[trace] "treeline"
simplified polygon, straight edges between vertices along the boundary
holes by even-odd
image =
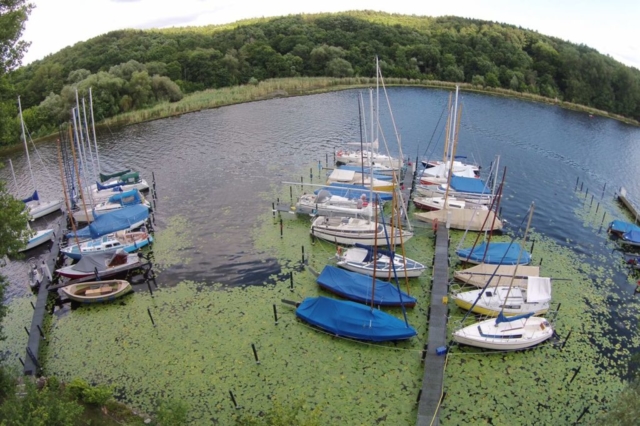
[[[454,17],[435,18],[387,14],[376,12],[347,12],[334,14],[302,15],[244,21],[229,25],[138,31],[131,30],[115,31],[75,45],[13,72],[10,81],[16,94],[20,93],[27,123],[30,129],[43,133],[55,128],[60,120],[67,120],[77,87],[82,98],[91,86],[97,120],[165,101],[176,101],[184,93],[249,83],[271,78],[317,76],[344,77],[375,75],[373,57],[378,56],[384,76],[420,80],[434,80],[470,83],[479,86],[510,89],[579,104],[640,120],[640,71],[626,66],[584,45],[577,45],[532,31],[504,24]],[[13,143],[19,139],[17,126],[14,141],[3,136],[2,143]]]

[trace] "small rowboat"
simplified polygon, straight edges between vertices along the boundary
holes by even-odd
[[[98,303],[112,300],[124,295],[132,290],[131,284],[125,280],[109,280],[107,281],[97,281],[74,284],[61,288],[62,292],[70,299],[82,303]]]

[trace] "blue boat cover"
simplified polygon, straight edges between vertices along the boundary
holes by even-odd
[[[640,231],[640,227],[632,223],[619,220],[613,220],[609,225],[609,229],[614,232],[623,234],[633,230]]]
[[[108,199],[108,203],[117,203],[122,206],[126,206],[140,204],[142,203],[142,198],[140,193],[137,189],[133,189],[125,192],[120,192],[113,195]]]
[[[329,191],[333,195],[351,198],[359,198],[363,193],[368,199],[371,191],[366,187],[358,185],[339,183],[332,183],[329,185],[314,191],[316,195],[322,190]],[[392,192],[378,192],[374,191],[373,193],[382,201],[391,201],[393,196]]]
[[[530,253],[522,249],[519,244],[506,242],[491,242],[486,249],[488,243],[484,242],[473,248],[456,249],[456,254],[463,260],[469,258],[470,261],[480,263],[509,265],[513,265],[517,264],[521,249],[522,251],[519,264],[526,265],[530,263],[531,259]]]
[[[374,247],[372,246],[359,243],[355,242],[355,247],[362,248],[368,250],[368,253],[363,262],[368,262],[373,261],[373,255]],[[395,253],[396,252],[385,249],[379,247],[378,249],[377,247],[377,253],[380,254],[385,255],[392,259],[395,257]]]
[[[21,200],[25,204],[31,201],[38,201],[39,199],[38,193],[37,190],[35,190],[31,197],[26,198]]]
[[[149,208],[139,203],[138,205],[128,206],[118,210],[98,215],[95,219],[90,225],[83,228],[74,233],[72,232],[66,235],[67,238],[73,238],[77,235],[78,238],[86,238],[95,239],[110,233],[129,228],[133,224],[145,220],[149,217]]]
[[[315,298],[307,298],[296,308],[296,315],[301,319],[315,326],[337,335],[360,340],[380,342],[387,341],[404,340],[416,336],[416,330],[405,322],[393,316],[379,310],[355,302],[338,300],[320,296]]]
[[[372,296],[372,277],[338,268],[334,266],[326,265],[316,281],[321,287],[325,289],[348,299],[365,304],[370,304]],[[374,305],[381,306],[400,306],[403,304],[407,307],[414,307],[417,300],[406,293],[399,291],[395,284],[375,279]]]
[[[633,244],[640,244],[640,229],[633,229],[631,230],[626,232],[622,235],[622,239],[627,242]]]
[[[468,193],[479,194],[491,194],[491,190],[489,189],[481,179],[457,176],[453,175],[451,178],[451,186],[455,191]]]

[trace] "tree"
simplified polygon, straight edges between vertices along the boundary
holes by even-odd
[[[25,246],[28,240],[26,232],[28,219],[24,204],[6,192],[5,182],[0,180],[0,259],[4,259],[4,257],[10,253],[17,253],[19,249]],[[0,341],[5,339],[2,330],[2,320],[6,313],[6,308],[2,303],[6,284],[4,276],[0,275]]]
[[[34,7],[34,5],[23,0],[4,0],[0,2],[0,27],[2,30],[0,33],[0,77],[20,65],[23,56],[30,44],[30,43],[20,39],[24,29],[24,25]]]

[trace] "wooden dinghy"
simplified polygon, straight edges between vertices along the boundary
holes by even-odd
[[[82,303],[98,303],[112,300],[124,295],[132,290],[131,284],[125,280],[109,280],[105,281],[97,281],[74,284],[60,288],[69,299]]]

